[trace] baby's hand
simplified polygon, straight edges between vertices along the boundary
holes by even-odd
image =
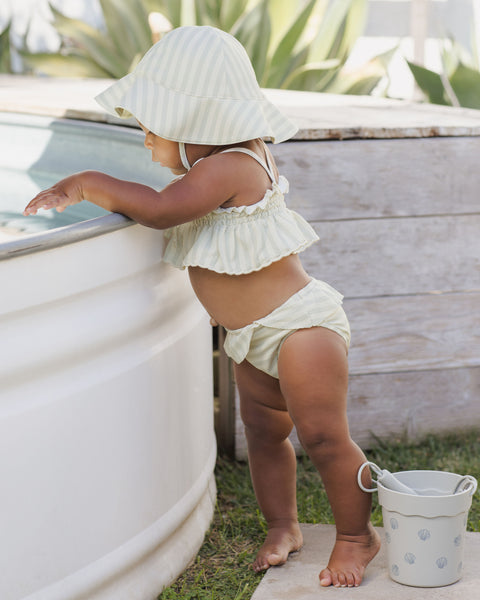
[[[78,176],[72,175],[60,181],[48,189],[41,192],[26,206],[23,212],[24,216],[35,215],[40,208],[47,209],[51,209],[55,208],[58,212],[64,211],[66,207],[81,202],[83,199],[82,188],[80,184],[80,180]]]

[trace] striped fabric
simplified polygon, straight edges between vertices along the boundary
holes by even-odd
[[[256,80],[255,74],[247,54],[242,45],[230,34],[209,26],[188,26],[174,29],[148,51],[132,73],[125,76],[96,97],[97,102],[110,114],[126,118],[133,116],[152,132],[165,139],[187,143],[224,145],[261,137],[270,138],[275,144],[293,136],[297,130],[296,126],[265,98]]]
[[[245,359],[258,369],[278,379],[278,357],[282,344],[289,335],[300,329],[321,326],[336,332],[343,338],[349,347],[350,341],[350,327],[342,305],[343,296],[339,292],[323,281],[312,279],[307,285],[268,315],[240,329],[228,330],[224,345],[226,354],[238,364]]]
[[[288,181],[281,175],[278,183],[272,183],[272,189],[267,190],[263,199],[255,204],[215,210],[203,217],[177,226],[165,231],[167,242],[163,258],[167,262],[178,268],[198,266],[222,273],[237,275],[259,270],[288,255],[300,252],[319,239],[312,227],[297,213],[287,208],[284,199],[284,194],[288,192]]]

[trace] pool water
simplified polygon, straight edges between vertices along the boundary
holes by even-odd
[[[48,188],[57,181],[58,177],[42,172],[28,172],[0,167],[0,180],[2,184],[2,198],[0,202],[0,241],[7,241],[18,237],[54,229],[108,214],[108,212],[86,201],[76,205],[69,207],[65,211],[60,213],[55,210],[41,210],[35,215],[23,216],[23,210],[27,203],[41,191]]]

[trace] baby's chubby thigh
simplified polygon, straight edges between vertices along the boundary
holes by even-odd
[[[349,433],[346,408],[348,383],[348,369],[347,346],[343,337],[331,329],[319,326],[295,330],[284,339],[279,352],[278,367],[280,388],[290,415],[296,427],[299,439],[307,453],[319,446],[332,446],[339,443],[349,443]]]
[[[282,443],[289,435],[293,427],[293,423],[289,415],[285,401],[281,392],[278,379],[259,369],[246,359],[239,364],[234,364],[235,377],[240,399],[240,413],[245,429],[245,433],[250,451],[255,447],[261,447],[268,452],[269,446],[273,448]]]

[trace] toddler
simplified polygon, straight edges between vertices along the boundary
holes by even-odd
[[[147,186],[117,179],[96,171],[86,171],[69,176],[36,196],[25,208],[24,215],[35,214],[40,208],[62,210],[85,199],[112,212],[121,213],[146,226],[165,230],[166,246],[163,260],[188,272],[193,289],[214,322],[226,328],[225,351],[234,361],[247,442],[250,470],[257,499],[269,530],[252,566],[257,572],[282,563],[303,544],[296,508],[296,457],[288,437],[294,425],[303,446],[322,477],[335,518],[337,537],[328,565],[319,573],[321,586],[351,587],[360,585],[365,568],[380,548],[379,537],[370,522],[371,496],[360,489],[355,476],[366,457],[350,438],[346,415],[348,368],[349,324],[342,308],[342,295],[322,281],[312,279],[303,268],[298,254],[318,239],[308,222],[284,205],[289,182],[279,173],[263,137],[278,143],[291,137],[297,128],[263,96],[245,50],[235,38],[213,27],[176,28],[150,49],[132,73],[119,80],[96,98],[108,112],[123,117],[135,117],[145,134],[145,144],[153,159],[179,176],[159,192]]]

